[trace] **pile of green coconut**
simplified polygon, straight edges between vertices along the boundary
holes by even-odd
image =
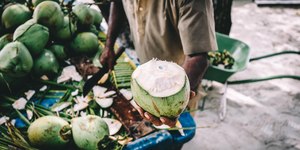
[[[71,142],[74,142],[77,148],[85,150],[93,150],[102,149],[105,147],[101,144],[107,140],[108,140],[109,132],[109,127],[103,119],[98,116],[92,115],[88,115],[88,116],[73,118],[70,124],[65,120],[59,117],[55,116],[46,116],[36,119],[29,127],[27,131],[29,140],[31,145],[37,148],[44,149],[65,149],[69,146]]]
[[[32,0],[32,6],[16,3],[6,5],[1,13],[0,42],[0,87],[1,93],[9,91],[29,77],[39,78],[43,76],[49,77],[58,75],[62,69],[63,65],[69,58],[79,56],[86,56],[98,59],[102,48],[98,38],[100,24],[102,21],[102,17],[99,11],[89,7],[89,5],[79,4],[73,6],[65,5],[57,0]],[[139,66],[131,76],[131,88],[134,99],[138,105],[148,112],[157,117],[163,117],[176,118],[183,112],[187,105],[190,94],[190,87],[188,79],[183,68],[174,63],[164,61],[153,60]],[[46,116],[36,120],[28,127],[28,138],[31,144],[35,147],[43,149],[65,149],[68,144],[72,141],[76,144],[79,149],[101,149],[101,141],[105,140],[109,134],[109,130],[107,125],[99,116],[89,116],[77,118],[73,118],[70,123],[59,117],[51,116]]]
[[[32,0],[32,4],[11,3],[1,7],[0,43],[0,87],[1,91],[6,92],[12,89],[29,76],[37,78],[45,75],[49,77],[57,75],[62,68],[62,64],[71,57],[82,56],[94,57],[97,52],[101,52],[101,47],[98,38],[98,34],[100,30],[100,24],[103,18],[101,14],[98,10],[92,8],[88,5],[83,4],[71,5],[67,5],[57,0],[48,1],[44,0]]]

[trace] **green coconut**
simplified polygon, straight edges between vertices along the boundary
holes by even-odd
[[[80,4],[76,5],[73,9],[73,13],[77,16],[78,20],[78,24],[79,26],[85,28],[83,27],[88,27],[92,25],[94,22],[94,17],[93,13],[90,8],[86,5],[82,4]]]
[[[15,4],[10,6],[5,9],[2,15],[2,23],[6,29],[10,30],[14,30],[16,28],[20,25],[24,23],[31,18],[31,12],[25,5],[19,4]]]
[[[13,35],[11,34],[7,34],[3,35],[0,39],[0,52],[2,48],[7,44],[13,41]]]
[[[67,58],[67,54],[66,54],[64,46],[56,44],[53,45],[49,48],[53,53],[58,60],[61,61],[65,60]]]
[[[64,19],[64,26],[55,33],[54,34],[55,40],[59,42],[60,41],[70,41],[75,33],[77,29],[76,30],[76,26],[71,22],[70,24],[70,20],[68,16],[65,16]]]
[[[0,52],[0,61],[1,59],[0,67],[0,71],[10,76],[15,77],[21,77],[26,75],[31,71],[33,64],[33,60],[28,50],[22,43],[18,42],[14,42],[7,44]]]
[[[134,100],[138,105],[146,111],[157,117],[161,117],[162,116],[171,118],[175,118],[179,116],[183,111],[186,107],[188,103],[190,94],[190,88],[189,81],[185,72],[184,69],[175,63],[171,62],[156,60],[153,59],[142,65],[141,65],[133,72],[132,77],[131,88]]]
[[[92,115],[88,115],[88,116],[76,118],[73,118],[71,122],[72,126],[72,131],[73,139],[78,148],[84,150],[95,150],[99,149],[98,144],[103,140],[109,136],[109,129],[107,125],[104,120],[103,120],[98,116]]]
[[[35,7],[39,5],[38,4],[42,3],[40,2],[49,1],[53,1],[59,3],[59,0],[32,0],[33,7],[34,5]]]
[[[57,59],[53,53],[49,50],[45,49],[39,57],[34,60],[33,71],[33,72],[36,76],[49,75],[56,75],[58,72],[60,67]]]
[[[98,49],[99,43],[98,44],[98,39],[96,35],[90,32],[84,32],[77,34],[77,35],[72,41],[70,45],[72,51],[77,54],[82,55],[80,54],[87,55],[92,55],[96,53]]]
[[[45,26],[35,23],[35,21],[31,19],[24,24],[18,27],[14,33],[13,38],[14,41],[19,41],[23,43],[28,49],[33,56],[36,56],[40,54],[43,50],[48,41],[49,37],[49,33],[48,28],[45,27]]]
[[[100,12],[92,8],[90,8],[91,11],[93,15],[94,21],[94,23],[93,24],[97,27],[95,28],[99,28],[102,21],[103,17]]]
[[[56,116],[45,116],[37,119],[33,122],[32,122],[27,131],[28,133],[28,138],[31,144],[35,147],[42,149],[49,149],[62,148],[66,146],[69,141],[68,132],[70,132],[71,128],[68,122],[61,118]]]
[[[51,1],[43,1],[45,2],[41,2],[35,9],[33,15],[33,19],[38,23],[47,27],[52,31],[56,31],[63,27],[64,23],[64,15],[58,3]]]

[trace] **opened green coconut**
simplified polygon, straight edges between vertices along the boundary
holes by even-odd
[[[22,43],[18,42],[14,42],[7,44],[0,52],[0,61],[1,59],[0,67],[0,71],[10,76],[15,77],[21,77],[26,75],[31,71],[33,64],[33,60],[28,50]]]
[[[82,4],[79,4],[75,6],[72,11],[73,11],[73,13],[77,16],[78,20],[78,25],[83,28],[91,26],[94,22],[94,17],[93,13],[90,8],[86,5]]]
[[[99,43],[98,44],[98,39],[96,35],[90,32],[81,32],[83,33],[79,33],[73,40],[70,45],[71,48],[74,53],[81,55],[81,54],[86,55],[92,55],[96,53],[98,49]]]
[[[62,28],[56,31],[58,32],[54,33],[55,40],[59,42],[62,41],[68,41],[72,39],[72,37],[75,33],[77,29],[76,28],[76,27],[73,22],[70,22],[70,20],[68,16],[65,16],[64,19],[64,24]]]
[[[43,1],[45,2],[41,2],[35,9],[33,15],[33,19],[38,23],[47,27],[52,31],[54,31],[58,30],[63,27],[64,23],[64,15],[58,3],[51,1]]]
[[[35,147],[42,149],[47,149],[62,148],[67,145],[69,141],[69,137],[71,129],[71,128],[68,122],[61,118],[56,116],[45,116],[37,119],[30,125],[27,131],[28,133],[28,137],[31,144]]]
[[[39,4],[44,1],[53,1],[59,3],[59,0],[32,0],[33,7],[34,5],[35,7]]]
[[[13,30],[19,26],[20,25],[24,23],[31,18],[31,12],[25,5],[17,4],[13,4],[15,5],[8,6],[4,11],[2,15],[2,23],[6,29]]]
[[[98,144],[103,140],[105,140],[109,134],[109,130],[107,125],[103,119],[98,116],[92,115],[88,115],[88,116],[76,118],[73,118],[71,122],[72,126],[72,131],[73,139],[78,148],[84,150],[95,150],[99,149]]]
[[[48,28],[45,27],[45,26],[35,23],[35,21],[31,19],[24,24],[18,27],[14,33],[13,38],[14,41],[18,41],[23,43],[28,49],[33,56],[36,56],[40,54],[43,50],[48,41],[49,37],[49,33]]]
[[[2,48],[7,44],[13,41],[13,35],[11,34],[7,34],[3,35],[0,39],[0,52]]]
[[[58,72],[60,67],[58,61],[53,53],[49,50],[45,49],[39,57],[34,60],[33,72],[36,76],[49,75],[56,75]]]
[[[178,117],[183,111],[186,107],[188,103],[190,94],[190,87],[188,78],[183,68],[175,63],[171,62],[156,60],[153,59],[142,65],[138,66],[136,70],[133,72],[132,77],[131,88],[134,99],[137,104],[146,111],[157,117],[166,116],[164,117],[174,118]]]

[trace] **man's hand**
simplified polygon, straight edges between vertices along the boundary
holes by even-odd
[[[106,65],[107,63],[109,70],[113,70],[114,65],[116,64],[115,57],[115,53],[113,49],[114,48],[111,48],[105,47],[104,52],[103,50],[102,54],[99,59],[100,59],[100,63],[103,65]]]
[[[173,118],[163,117],[159,117],[161,118],[156,117],[148,112],[144,111],[142,108],[137,105],[137,108],[136,108],[142,117],[147,120],[153,123],[154,125],[159,126],[163,124],[167,125],[171,127],[175,127],[176,123],[178,118]],[[195,96],[195,92],[193,91],[191,91],[190,95],[190,99],[194,97]]]
[[[100,63],[103,65],[107,64],[110,70],[112,70],[116,62],[115,61],[115,55],[114,48],[115,42],[118,36],[121,32],[125,23],[126,23],[126,16],[123,7],[122,1],[118,0],[115,0],[109,4],[101,6],[99,6],[105,18],[108,23],[107,39],[105,45],[105,47],[102,54],[99,59],[100,59]]]

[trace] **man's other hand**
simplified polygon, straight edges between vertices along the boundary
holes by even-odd
[[[108,65],[109,70],[113,70],[114,65],[116,64],[115,57],[115,53],[113,49],[114,48],[110,48],[106,47],[105,48],[102,53],[99,59],[100,59],[100,63],[103,65]]]

